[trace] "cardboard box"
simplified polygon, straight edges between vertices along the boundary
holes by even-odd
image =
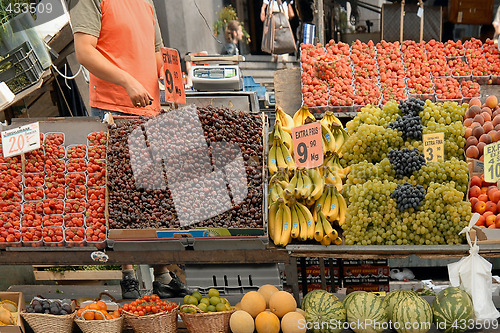
[[[411,290],[415,291],[423,289],[424,285],[422,281],[416,280],[412,281],[390,281],[389,286],[390,284],[390,290]]]
[[[474,241],[474,240],[477,235],[478,242],[476,243],[481,244],[500,244],[500,229],[483,228],[474,226],[470,232],[470,236],[472,241]]]
[[[379,266],[369,265],[365,265],[363,266],[348,266],[344,267],[344,272],[343,276],[345,277],[349,277],[351,276],[355,277],[360,276],[366,276],[370,275],[375,276],[389,276],[390,272],[390,270],[389,266]]]
[[[388,264],[388,260],[386,259],[343,259],[342,262],[344,266],[359,266],[366,265],[383,266],[387,266]]]
[[[351,285],[370,284],[375,284],[379,285],[384,284],[389,285],[389,277],[372,277],[367,276],[363,277],[343,277],[344,285]]]
[[[22,292],[0,292],[0,300],[8,300],[13,302],[17,304],[18,308],[17,319],[17,325],[15,326],[11,325],[7,326],[0,326],[0,333],[22,333],[26,332],[20,313],[25,310],[25,300],[24,296]]]
[[[364,283],[366,284],[362,284],[350,285],[346,286],[347,294],[354,291],[358,291],[377,292],[389,292],[390,290],[389,284],[376,284]]]
[[[318,265],[314,265],[312,266],[307,266],[306,269],[306,275],[319,276],[320,276],[321,272],[320,266]],[[334,276],[339,277],[340,275],[339,267],[333,267],[333,271],[330,272],[330,268],[329,266],[325,266],[325,270],[324,272],[325,276],[329,276],[333,275]],[[298,266],[298,272],[300,275],[302,271],[300,266]]]

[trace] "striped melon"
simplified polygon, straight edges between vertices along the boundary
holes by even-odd
[[[416,296],[408,296],[400,300],[394,307],[392,315],[393,320],[392,321],[393,328],[399,333],[425,333],[429,331],[433,320],[433,316],[431,307],[427,301],[418,295]]]
[[[461,289],[456,287],[448,287],[440,292],[435,298],[432,307],[434,318],[434,323],[439,330],[448,333],[460,333],[466,331],[470,319],[474,318],[474,312],[472,300],[468,293]]]
[[[394,290],[388,293],[385,297],[383,301],[386,305],[388,315],[388,319],[392,321],[392,314],[394,306],[402,299],[408,296],[416,296],[418,295],[414,292],[409,290],[403,290],[399,289],[401,290]]]
[[[324,290],[318,289],[319,290],[314,290],[306,294],[303,299],[301,305],[301,309],[305,311],[307,311],[306,310],[310,303],[309,302],[310,299],[315,297],[318,295],[325,293],[328,293]],[[338,299],[335,295],[331,295]]]
[[[354,291],[350,293],[344,298],[343,302],[344,308],[348,309],[347,308],[348,306],[354,296],[354,295],[365,292],[363,291],[357,290],[359,291]]]
[[[372,293],[366,292],[361,292],[353,295],[348,300],[346,308],[347,320],[349,323],[351,329],[356,333],[381,333],[383,330],[388,328],[388,318],[386,308],[381,298]]]
[[[333,294],[320,290],[322,291],[317,291],[306,299],[306,305],[304,309],[306,313],[305,317],[311,332],[318,333],[338,333],[342,331],[346,316],[346,311],[341,301]]]

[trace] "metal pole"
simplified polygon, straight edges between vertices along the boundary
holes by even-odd
[[[400,27],[400,41],[401,45],[403,43],[403,39],[404,23],[404,17],[405,13],[404,10],[405,4],[405,0],[402,0],[401,5],[401,10]]]
[[[419,0],[420,8],[422,9],[420,21],[420,39],[421,43],[423,41],[424,23],[424,5],[422,0]]]
[[[315,0],[316,4],[316,12],[315,10],[316,17],[316,23],[319,42],[320,43],[324,45],[325,41],[324,30],[324,5],[323,0]]]

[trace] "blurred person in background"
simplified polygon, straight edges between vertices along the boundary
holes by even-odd
[[[222,52],[221,50],[221,55],[240,55],[239,50],[238,43],[242,40],[243,36],[243,29],[240,22],[236,20],[230,20],[226,26],[225,31],[225,37],[226,43],[223,47]]]
[[[284,0],[281,1],[282,5],[281,8],[277,0],[264,0],[261,9],[260,18],[263,23],[266,17],[267,8],[270,4],[273,12],[278,12],[282,11],[286,16],[290,20],[295,17],[295,13],[293,7],[293,0],[288,1]],[[280,55],[272,54],[272,62],[279,62],[280,57],[285,64],[288,59],[288,54],[284,54]]]

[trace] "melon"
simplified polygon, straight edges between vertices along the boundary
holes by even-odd
[[[297,309],[297,304],[293,296],[289,293],[285,291],[278,291],[272,295],[269,301],[269,308],[271,312],[272,312],[280,318],[289,312],[293,312]]]
[[[414,292],[409,290],[405,290],[399,289],[401,290],[394,290],[388,293],[385,297],[383,301],[386,305],[386,307],[388,315],[388,319],[392,321],[392,315],[395,304],[396,304],[402,299],[408,296],[416,296],[418,295]]]
[[[398,333],[426,333],[430,330],[433,319],[433,315],[431,307],[427,301],[418,295],[416,296],[410,295],[400,300],[394,307],[392,315],[393,327]]]
[[[253,333],[255,328],[254,321],[253,317],[247,312],[242,310],[238,310],[231,315],[229,323],[231,331],[234,333]]]
[[[300,308],[296,308],[296,310],[295,311],[301,314],[305,317],[305,311]]]
[[[466,331],[470,320],[474,317],[474,310],[472,300],[468,293],[461,289],[456,287],[448,287],[440,292],[435,298],[432,304],[432,308],[435,324],[438,329],[446,333],[460,333]]]
[[[303,299],[301,305],[302,310],[306,311],[308,306],[309,306],[309,300],[312,298],[316,297],[316,295],[321,295],[328,292],[324,291],[326,290],[317,289],[319,290],[314,290],[306,294]],[[332,296],[338,299],[336,296],[332,294]]]
[[[265,298],[261,294],[256,291],[250,291],[245,294],[242,298],[240,302],[240,306],[241,310],[246,311],[254,318],[260,313],[266,310],[266,303]]]
[[[367,292],[356,293],[351,296],[347,303],[346,310],[347,321],[350,323],[350,328],[356,333],[381,333],[383,330],[388,328],[388,317],[386,307],[381,298],[372,293]]]
[[[318,333],[340,333],[343,329],[343,325],[346,319],[346,311],[341,301],[334,295],[323,290],[318,290],[306,299],[306,306],[302,305],[306,313],[305,317],[311,332]],[[308,296],[310,293],[305,296]]]
[[[281,320],[281,329],[283,333],[306,333],[307,329],[306,321],[304,316],[297,312],[290,312],[285,314]]]
[[[255,319],[255,326],[257,333],[279,333],[280,329],[280,321],[278,317],[276,315],[269,311],[264,311],[260,313],[259,313]]]
[[[343,302],[344,308],[348,309],[347,308],[349,304],[349,303],[356,294],[364,293],[366,291],[362,291],[358,290],[359,291],[354,291],[349,293],[344,299]]]
[[[266,307],[269,308],[269,301],[271,297],[274,293],[278,292],[279,290],[278,288],[272,285],[268,284],[261,286],[258,290],[259,293],[263,295],[266,301]]]

